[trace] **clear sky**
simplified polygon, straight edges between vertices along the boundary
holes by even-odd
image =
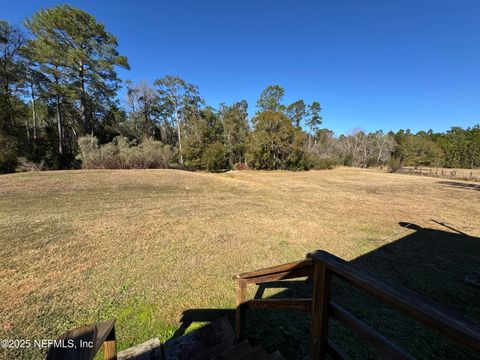
[[[317,99],[323,106],[324,126],[341,133],[357,127],[367,130],[409,128],[415,131],[422,129],[445,130],[453,126],[472,126],[480,122],[480,1],[476,0],[345,0],[313,1],[253,0],[193,1],[127,0],[108,1],[97,0],[67,2],[89,12],[106,25],[107,30],[117,36],[122,54],[128,57],[132,70],[118,72],[123,79],[152,81],[167,74],[177,75],[198,85],[207,103],[217,107],[220,102],[230,103],[244,98],[248,101],[251,114],[255,111],[255,102],[262,89],[271,84],[279,84],[286,89],[285,102],[291,102],[303,98],[307,103]],[[38,9],[62,3],[48,0],[1,0],[0,18],[19,23]]]

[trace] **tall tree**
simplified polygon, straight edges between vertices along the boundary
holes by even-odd
[[[196,111],[203,100],[199,94],[198,86],[191,84],[176,76],[168,75],[160,79],[155,80],[154,84],[157,88],[160,98],[161,103],[177,129],[178,145],[180,157],[180,164],[183,164],[181,126],[181,122],[185,120],[189,112]]]
[[[21,100],[21,97],[24,90],[25,68],[25,62],[21,52],[26,40],[20,29],[3,20],[0,20],[0,173],[14,171],[17,163],[17,157],[23,154],[23,147],[21,146],[21,136],[17,124],[22,111],[25,107]],[[29,133],[28,119],[24,119],[27,121],[25,124],[28,138]]]
[[[223,124],[223,128],[224,142],[228,152],[229,158],[229,164],[232,168],[236,163],[245,162],[245,154],[247,142],[248,130],[248,106],[247,101],[243,100],[230,106],[222,106],[220,111]]]
[[[288,106],[286,110],[286,112],[287,116],[291,119],[292,123],[298,128],[300,128],[301,124],[302,120],[303,121],[307,114],[305,102],[302,100],[298,100]]]
[[[259,112],[267,111],[268,110],[276,112],[279,111],[283,111],[285,107],[282,103],[282,101],[285,91],[281,86],[277,85],[271,85],[262,91],[262,92],[257,102],[257,107],[259,108]]]
[[[393,152],[394,157],[398,159],[403,164],[409,166],[443,166],[444,160],[444,154],[441,147],[421,133],[413,134],[407,129],[406,131],[400,130],[395,134],[396,146]]]
[[[155,123],[154,119],[158,113],[159,101],[156,91],[143,81],[134,86],[130,81],[127,81],[127,96],[128,102],[131,108],[131,121],[133,122],[136,135],[138,138],[147,137],[155,136]],[[161,139],[161,133],[159,132],[160,141]]]
[[[217,114],[210,108],[196,112],[187,112],[188,119],[182,123],[182,158],[186,167],[193,170],[203,169],[204,165],[203,156],[208,145],[218,137],[217,131]]]
[[[359,129],[355,129],[346,135],[342,135],[339,137],[340,147],[343,154],[344,165],[353,166],[366,166],[367,159],[368,155],[368,139],[366,134],[363,130]]]
[[[367,161],[367,165],[377,165],[385,164],[390,159],[391,153],[394,149],[395,142],[392,135],[388,133],[385,133],[381,130],[368,134],[369,159]]]
[[[14,104],[15,98],[19,97],[24,89],[25,85],[26,64],[22,55],[22,50],[26,42],[25,36],[20,29],[12,25],[6,21],[0,20],[0,103],[2,115],[0,115],[0,128],[5,132],[12,133],[15,126],[15,108]]]
[[[267,110],[259,114],[252,120],[254,127],[250,137],[249,148],[249,162],[252,167],[260,169],[304,169],[309,167],[303,153],[301,143],[301,132],[293,126],[289,118],[282,113]]]
[[[68,5],[60,5],[47,9],[39,11],[24,23],[34,36],[29,42],[31,59],[40,64],[43,72],[50,75],[57,86],[63,85],[67,91],[63,93],[69,96],[73,103],[78,102],[82,133],[93,133],[95,109],[92,102],[109,101],[113,98],[119,86],[120,81],[116,73],[115,67],[117,66],[129,69],[127,58],[120,55],[117,50],[118,45],[117,40],[114,36],[106,31],[104,25],[100,23],[91,15],[81,10]],[[57,92],[58,101],[62,97]]]
[[[321,109],[322,111],[321,106],[319,102],[315,101],[313,103],[309,105],[309,117],[306,124],[309,128],[309,135],[308,148],[310,151],[311,145],[311,140],[313,135],[317,132],[319,127],[322,123],[323,119],[320,115]]]

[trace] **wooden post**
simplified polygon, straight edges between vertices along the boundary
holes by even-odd
[[[331,273],[323,262],[317,260],[314,262],[313,291],[311,321],[310,360],[319,360],[324,358],[326,354],[327,346],[328,327],[329,319],[329,310],[331,283],[332,274]]]
[[[103,344],[104,359],[107,360],[117,360],[116,338],[115,333],[115,329],[114,326]]]
[[[246,309],[244,305],[246,298],[246,282],[242,279],[237,279],[237,290],[236,309],[235,330],[236,336],[238,341],[243,340],[245,334],[245,315]]]

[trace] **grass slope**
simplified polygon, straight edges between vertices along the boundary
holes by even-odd
[[[198,309],[210,314],[206,309],[232,309],[236,300],[232,274],[299,259],[312,250],[324,249],[350,261],[412,234],[415,230],[399,227],[398,222],[409,222],[428,229],[449,230],[432,220],[447,224],[473,237],[480,237],[480,191],[475,188],[441,183],[438,179],[347,168],[340,168],[331,171],[289,172],[259,172],[247,171],[218,174],[195,173],[172,170],[125,170],[62,171],[3,175],[0,179],[0,324],[13,324],[11,331],[0,330],[2,337],[36,339],[55,337],[68,328],[112,317],[117,317],[117,335],[122,349],[156,336],[164,340],[174,335],[184,311]],[[304,332],[286,324],[279,330],[288,338],[304,336]],[[36,357],[36,351],[4,352],[0,357]],[[479,315],[478,304],[470,306],[468,313],[476,321]],[[456,307],[465,306],[438,295],[436,300]],[[467,254],[449,254],[464,262]],[[259,337],[268,343],[271,339],[259,330]],[[292,354],[298,351],[296,342],[289,345]],[[435,296],[425,287],[426,295]]]

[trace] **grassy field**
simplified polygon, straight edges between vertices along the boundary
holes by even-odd
[[[426,176],[446,178],[450,179],[463,180],[473,181],[480,182],[480,169],[474,169],[452,168],[444,168],[426,167],[420,166],[416,168],[414,167],[404,167],[397,172],[401,173]]]
[[[480,270],[480,189],[465,182],[350,168],[340,168],[329,171],[289,172],[260,172],[246,171],[217,174],[195,173],[172,170],[108,170],[35,172],[0,176],[0,325],[12,324],[9,331],[0,328],[1,338],[41,339],[55,337],[67,329],[116,316],[120,349],[156,336],[166,340],[176,333],[184,312],[201,322],[219,314],[213,309],[233,309],[235,300],[233,274],[299,259],[315,249],[324,249],[375,272],[400,285],[409,287],[461,312],[476,322],[480,320],[480,290],[461,281],[464,271]],[[276,327],[280,335],[293,340],[277,345],[292,358],[305,344],[302,339],[305,331],[287,323]],[[399,341],[424,355],[435,345],[422,343],[418,336],[412,344],[409,329]],[[271,347],[277,339],[250,325],[251,331]],[[0,358],[35,357],[37,352],[2,352]],[[442,345],[435,356],[449,358],[450,348]],[[421,242],[439,238],[443,243]],[[460,353],[453,353],[451,358],[461,358]],[[412,225],[400,226],[401,221]],[[447,273],[446,267],[456,269]]]

